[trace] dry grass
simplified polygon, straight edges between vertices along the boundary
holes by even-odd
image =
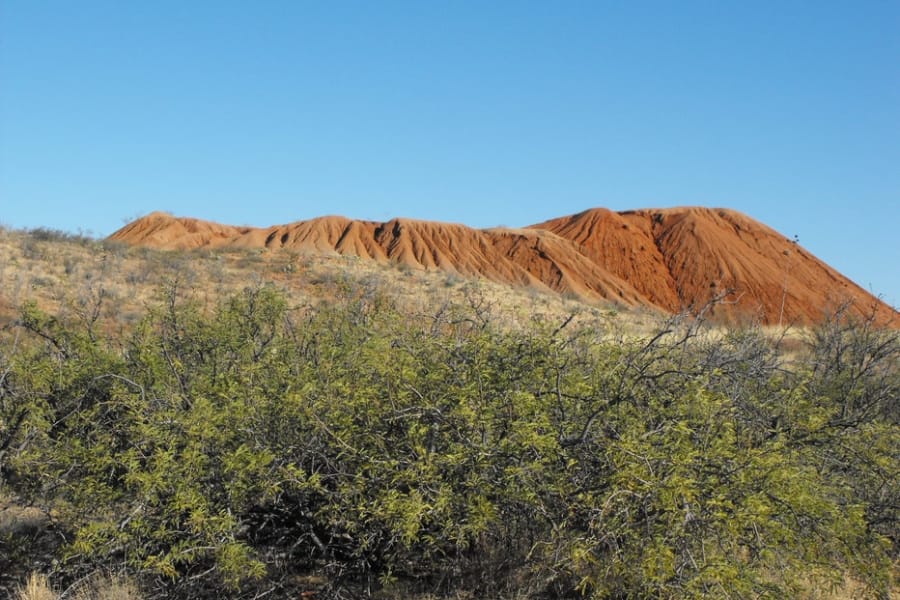
[[[32,536],[43,530],[47,522],[47,515],[35,507],[22,507],[10,502],[5,496],[0,496],[0,535],[7,534],[20,537],[27,536]]]
[[[94,575],[80,582],[67,590],[61,592],[54,589],[46,576],[36,573],[32,573],[25,585],[20,587],[17,593],[16,600],[140,600],[142,596],[138,588],[128,579],[117,576]]]
[[[95,575],[63,592],[55,590],[46,576],[33,572],[26,583],[18,589],[15,600],[142,600],[140,590],[129,580],[123,577]],[[871,597],[865,587],[853,581],[847,581],[833,590],[815,587],[801,596],[801,600],[859,600]],[[440,598],[429,594],[403,594],[399,597],[409,600],[440,600]],[[466,594],[454,596],[458,600],[479,600],[474,596],[467,592]],[[892,592],[891,599],[900,597]]]
[[[25,585],[19,588],[16,598],[18,600],[56,600],[58,596],[51,586],[47,578],[43,575],[32,573]]]
[[[67,594],[65,598],[72,598],[72,600],[140,600],[141,594],[136,585],[126,578],[118,576],[97,576],[90,579]]]
[[[309,306],[336,298],[364,298],[378,294],[387,297],[406,312],[427,317],[448,303],[491,311],[492,320],[514,327],[528,327],[536,318],[559,323],[575,312],[575,324],[606,327],[612,322],[642,331],[659,316],[649,311],[626,310],[608,303],[590,303],[537,288],[518,288],[438,270],[421,270],[391,263],[381,263],[333,253],[301,253],[285,249],[161,251],[43,230],[30,232],[0,229],[0,326],[12,319],[23,302],[32,301],[47,312],[74,311],[76,317],[88,319],[96,315],[97,322],[116,328],[136,321],[166,282],[178,281],[180,287],[202,302],[213,304],[223,295],[254,285],[272,284],[284,290],[295,306]]]

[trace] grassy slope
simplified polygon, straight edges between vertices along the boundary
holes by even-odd
[[[199,299],[213,302],[219,296],[258,283],[275,283],[298,306],[313,306],[327,299],[376,290],[389,296],[406,311],[427,314],[445,304],[459,303],[489,306],[511,326],[527,326],[534,316],[562,320],[576,313],[575,324],[615,321],[634,334],[646,331],[660,316],[648,311],[624,311],[609,303],[588,304],[576,298],[522,288],[513,288],[481,279],[467,279],[440,271],[425,271],[397,265],[387,265],[334,254],[302,254],[286,250],[165,251],[131,247],[116,242],[93,239],[44,230],[22,231],[0,229],[0,325],[10,322],[24,302],[34,301],[42,309],[54,312],[69,304],[82,307],[87,316],[100,301],[101,318],[121,325],[131,323],[142,314],[145,303],[152,299],[162,284],[176,279],[180,286],[192,289]]]

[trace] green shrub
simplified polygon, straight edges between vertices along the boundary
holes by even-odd
[[[671,320],[649,339],[611,341],[598,332],[540,323],[523,332],[499,329],[483,301],[443,309],[431,319],[410,319],[371,289],[344,289],[341,300],[314,310],[292,308],[285,297],[268,286],[248,289],[207,310],[176,284],[170,284],[142,320],[126,335],[99,337],[86,319],[69,322],[26,306],[0,357],[0,473],[3,485],[22,503],[44,505],[57,522],[56,579],[65,584],[102,569],[132,574],[151,597],[297,597],[301,580],[315,574],[321,597],[374,593],[469,593],[491,597],[586,596],[598,598],[781,597],[796,595],[815,581],[834,582],[849,574],[885,595],[897,549],[898,350],[896,333],[838,320],[817,332],[807,358],[789,370],[761,333],[750,330],[708,337],[696,323]],[[3,545],[9,564],[32,560]]]

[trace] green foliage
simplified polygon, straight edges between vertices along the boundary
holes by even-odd
[[[315,572],[328,578],[322,595],[406,587],[438,592],[467,589],[485,596],[583,595],[596,598],[781,597],[795,595],[813,580],[836,581],[849,574],[885,594],[898,545],[897,334],[837,320],[819,332],[805,361],[788,369],[760,333],[747,330],[716,338],[703,335],[697,325],[673,320],[648,340],[610,340],[595,332],[538,324],[526,331],[497,330],[484,306],[446,307],[429,320],[401,315],[373,289],[345,289],[339,302],[315,309],[294,308],[272,287],[254,288],[205,308],[173,282],[132,332],[118,336],[99,337],[87,320],[64,322],[27,305],[0,356],[0,472],[5,491],[54,515],[60,540],[55,577],[69,582],[100,567],[131,573],[158,597],[297,597],[296,578]],[[2,559],[14,564],[22,550],[6,543]]]

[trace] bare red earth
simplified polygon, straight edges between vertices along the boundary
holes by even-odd
[[[265,228],[235,227],[156,212],[132,222],[109,237],[129,244],[168,249],[239,247],[252,248],[288,248],[301,251],[330,252],[484,278],[513,285],[530,286],[578,295],[587,300],[605,299],[627,306],[645,306],[673,312],[701,307],[717,296],[726,299],[713,308],[714,317],[727,322],[758,320],[766,324],[815,323],[844,303],[851,303],[851,310],[862,317],[875,313],[879,323],[900,324],[897,312],[778,232],[738,212],[725,209],[688,207],[617,212],[596,208],[522,229],[474,229],[462,225],[397,218],[383,223],[332,216]]]
[[[861,317],[875,313],[879,323],[900,323],[897,312],[811,254],[796,243],[763,224],[733,210],[695,207],[616,212],[594,209],[533,226],[576,241],[592,259],[629,282],[655,304],[672,312],[702,305],[712,298],[726,293],[726,301],[716,306],[713,311],[720,319],[730,321],[758,319],[767,324],[817,322],[843,304],[852,303],[851,310]]]

